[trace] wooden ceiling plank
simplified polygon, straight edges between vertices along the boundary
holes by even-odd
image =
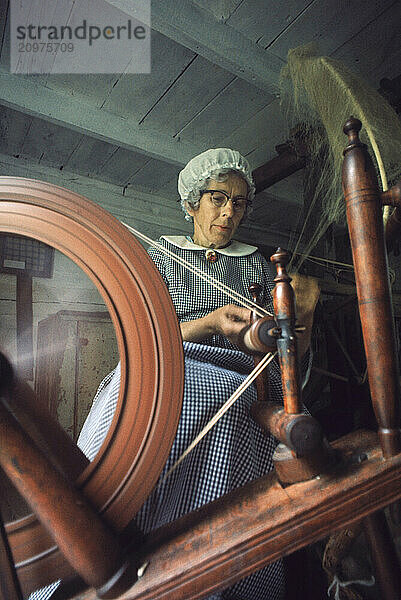
[[[0,58],[0,65],[6,72],[10,72],[10,45],[11,47],[10,38],[10,9],[7,15],[7,20],[5,24],[5,29],[4,34],[3,45]],[[49,78],[49,73],[40,74],[36,73],[29,76],[39,84],[46,85]],[[47,6],[43,5],[43,7],[46,11]],[[49,20],[49,15],[47,15],[47,20]],[[58,3],[54,3],[55,6]],[[0,17],[1,20],[1,14]]]
[[[67,97],[71,96],[82,99],[86,103],[101,108],[113,86],[120,78],[121,74],[98,74],[100,73],[76,74],[72,73],[70,74],[48,74],[46,82],[46,87],[62,93]]]
[[[357,71],[377,89],[381,78],[385,77],[392,78],[400,74],[401,46],[401,31],[400,27],[401,17],[401,3],[396,1],[379,15],[376,19],[372,19],[364,28],[358,27],[359,33],[350,39],[333,54],[334,58],[339,59],[352,68]],[[376,39],[376,43],[371,42]]]
[[[286,61],[288,50],[310,42],[317,42],[321,54],[330,55],[338,48],[351,39],[368,23],[373,20],[385,9],[395,2],[392,0],[376,0],[372,2],[366,2],[366,0],[335,0],[315,0],[302,14],[298,19],[294,20],[290,26],[272,43],[268,36],[264,37],[259,43],[269,47],[270,51]],[[364,47],[364,54],[369,55],[376,53],[376,43]]]
[[[254,43],[258,43],[264,48],[266,39],[272,41],[286,29],[299,16],[312,0],[280,0],[280,2],[271,2],[267,8],[266,0],[248,0],[242,3],[226,22],[236,30],[240,32]]]
[[[279,104],[279,99],[275,99],[274,101],[265,106],[259,111],[243,122],[226,137],[223,140],[223,145],[237,149],[249,160],[252,169],[256,168],[268,160],[275,156],[275,146],[283,141],[284,138],[288,137],[288,125],[283,116]],[[263,149],[263,157],[260,163],[255,162],[253,153],[257,147]]]
[[[150,109],[173,83],[179,74],[184,71],[196,55],[191,51],[156,32],[152,31],[152,74],[123,74],[113,88],[109,89],[102,107],[116,114],[141,121]]]
[[[101,172],[103,166],[110,156],[115,153],[118,147],[117,145],[108,143],[88,136],[83,136],[80,143],[75,149],[64,164],[64,168],[70,171],[76,172],[83,175],[93,176]]]
[[[73,130],[64,128],[56,124],[39,119],[33,118],[31,122],[31,126],[23,144],[20,154],[27,157],[33,158],[46,165],[58,168],[63,167],[65,163],[74,150],[79,144],[82,138],[82,134]]]
[[[231,133],[267,104],[274,100],[274,96],[262,92],[242,79],[237,78],[219,94],[179,133],[180,139],[191,141],[198,144],[203,145],[207,148],[216,145],[221,146],[223,140]]]
[[[24,141],[30,127],[32,119],[28,116],[18,111],[13,110],[3,106],[0,106],[0,152],[14,156],[19,155],[21,151]]]
[[[1,66],[8,70],[10,69],[10,14],[10,10],[7,11],[1,2],[2,7],[2,11],[0,15],[1,20],[0,24],[1,30],[1,41],[0,66]]]
[[[5,48],[5,41],[6,35],[5,37],[6,24],[8,19],[7,14],[8,14],[9,0],[2,0],[0,3],[0,53],[1,57]]]
[[[169,196],[175,203],[178,203],[180,199],[178,192],[177,185],[178,181],[177,180],[177,176],[173,176],[170,180],[166,181],[163,187],[163,194],[165,194]]]
[[[9,25],[10,17],[10,10],[7,14],[7,19],[5,25],[3,41],[2,49],[0,59],[0,68],[9,74],[10,70],[10,23]],[[33,74],[29,76],[29,77],[38,84],[46,85],[48,74]]]
[[[159,132],[142,128],[131,120],[122,118],[102,109],[98,109],[74,98],[66,99],[65,95],[37,84],[31,78],[9,74],[0,68],[0,104],[13,108],[48,121],[122,147],[128,150],[137,151],[173,164],[181,165],[186,163],[191,157],[202,151],[200,147],[192,143],[173,139]]]
[[[189,0],[177,0],[173,3],[162,0],[152,0],[152,28],[203,57],[268,93],[274,93],[277,88],[278,75],[283,62],[280,59],[259,47],[233,28],[222,22],[217,21],[212,14]],[[129,13],[126,3],[122,0],[108,0],[109,3]],[[132,7],[132,17],[136,8]]]
[[[130,178],[129,185],[149,193],[164,191],[164,186],[174,178],[177,181],[179,170],[181,169],[160,161],[152,160],[144,165],[135,175]]]
[[[127,150],[123,148],[118,148],[106,161],[98,172],[99,178],[105,181],[125,186],[130,179],[131,174],[138,171],[151,160],[148,156]]]
[[[210,0],[193,0],[195,4],[206,10],[212,14],[218,21],[226,22],[230,17],[234,13],[238,6],[242,4],[244,0],[214,0],[214,2],[210,2]]]
[[[155,106],[143,121],[144,125],[174,135],[196,116],[223,88],[233,81],[234,76],[221,68],[198,56],[177,80],[169,90]]]

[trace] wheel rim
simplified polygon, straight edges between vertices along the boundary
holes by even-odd
[[[171,299],[159,273],[145,250],[120,222],[94,203],[75,193],[51,184],[22,178],[0,177],[0,231],[35,238],[59,250],[80,266],[95,284],[105,301],[114,325],[121,362],[121,383],[117,409],[103,445],[94,460],[79,477],[77,484],[105,519],[117,530],[122,530],[133,518],[154,486],[166,460],[176,431],[181,408],[183,384],[183,353],[179,327]],[[33,514],[5,525],[24,595],[58,578],[67,576],[73,572]]]

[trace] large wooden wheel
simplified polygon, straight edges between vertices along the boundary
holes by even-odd
[[[107,306],[115,328],[122,369],[120,394],[114,419],[98,455],[79,477],[77,484],[102,516],[117,530],[123,529],[132,519],[149,494],[163,467],[175,434],[181,407],[183,383],[183,352],[178,323],[169,294],[156,268],[144,249],[120,222],[98,206],[79,195],[57,186],[34,180],[0,176],[0,231],[35,238],[59,250],[81,267],[97,287]],[[5,525],[24,595],[58,578],[70,575],[73,571],[33,514]]]

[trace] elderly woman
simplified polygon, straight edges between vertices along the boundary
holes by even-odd
[[[171,521],[268,472],[273,468],[272,457],[276,443],[272,437],[264,434],[250,417],[249,410],[256,397],[255,389],[250,387],[193,450],[168,477],[164,476],[199,432],[243,381],[253,368],[253,359],[239,350],[235,344],[242,329],[249,323],[250,311],[231,302],[223,289],[217,289],[174,261],[159,248],[152,248],[148,251],[169,289],[180,323],[184,342],[185,376],[183,407],[176,437],[167,462],[157,485],[136,518],[137,525],[146,533]],[[192,159],[179,175],[178,188],[186,218],[193,221],[193,236],[164,236],[159,240],[161,245],[221,283],[225,284],[246,298],[250,297],[248,289],[251,282],[258,282],[262,287],[262,304],[271,309],[272,269],[255,247],[232,240],[236,230],[249,211],[255,189],[248,163],[237,151],[222,148],[209,150]],[[118,396],[120,373],[119,366],[101,384],[78,443],[91,460],[96,455],[110,424]],[[230,588],[210,596],[210,600],[278,600],[284,598],[285,590],[282,561],[278,561],[251,575]],[[278,364],[274,361],[269,368],[270,394],[274,400],[281,400],[281,380]],[[302,352],[308,347],[315,296],[303,312],[302,322],[308,326],[300,343]]]
[[[240,331],[249,323],[250,311],[232,303],[223,290],[214,288],[180,265],[156,247],[148,250],[169,289],[180,322],[185,354],[185,385],[182,415],[175,440],[164,473],[168,471],[203,427],[242,382],[253,367],[253,359],[235,347]],[[232,240],[236,230],[249,211],[255,189],[248,163],[237,151],[222,148],[209,150],[192,159],[179,175],[178,188],[186,218],[193,220],[193,236],[162,236],[161,245],[221,283],[225,284],[246,298],[250,298],[248,287],[252,281],[262,285],[262,303],[271,310],[272,269],[255,247]],[[166,480],[162,479],[137,516],[137,524],[146,532],[167,523],[231,490],[267,473],[273,468],[272,457],[276,443],[273,438],[265,435],[249,416],[249,408],[256,398],[255,389],[249,388],[192,452]],[[210,597],[214,599],[269,600],[284,598],[283,564],[279,561],[244,579],[231,588]],[[278,364],[274,362],[270,368],[270,393],[273,399],[281,400],[281,380]],[[300,342],[302,353],[309,343],[315,297],[302,317],[307,327]]]
[[[263,285],[263,301],[266,306],[271,303],[270,291],[273,287],[270,268],[256,247],[241,243],[232,239],[239,225],[249,213],[255,189],[248,163],[237,151],[222,148],[209,150],[192,159],[179,175],[178,188],[186,218],[193,221],[194,230],[192,238],[185,236],[162,236],[160,243],[207,274],[228,285],[246,298],[250,298],[248,287],[253,280]],[[173,299],[179,320],[184,341],[205,343],[209,345],[233,348],[243,327],[249,323],[249,311],[233,304],[228,304],[229,298],[200,281],[197,276],[177,267],[156,249],[152,248],[149,252],[161,273]],[[300,341],[300,354],[304,354],[309,344],[314,300],[307,306],[297,298],[307,328]]]

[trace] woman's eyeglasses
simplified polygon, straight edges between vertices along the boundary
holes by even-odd
[[[247,203],[247,198],[242,196],[231,198],[225,191],[221,190],[215,190],[208,189],[204,190],[201,190],[201,194],[210,194],[210,199],[214,206],[218,208],[222,208],[231,200],[233,206],[234,212],[239,212],[245,210]]]

